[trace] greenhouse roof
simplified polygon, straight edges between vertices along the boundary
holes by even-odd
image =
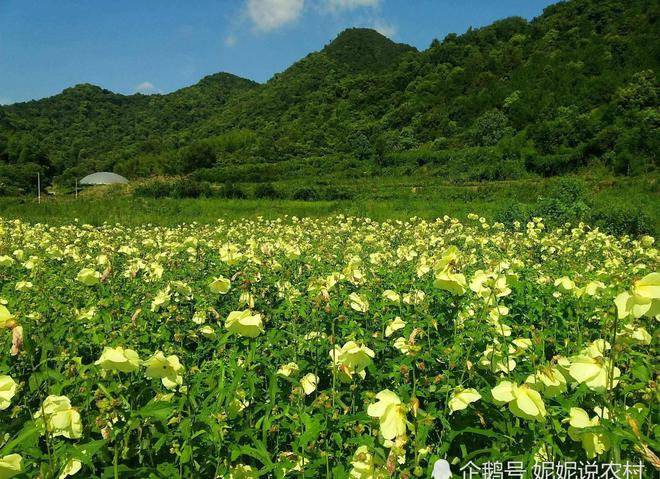
[[[111,184],[128,183],[128,180],[124,177],[120,175],[110,172],[98,172],[86,176],[80,180],[80,185],[104,185]]]

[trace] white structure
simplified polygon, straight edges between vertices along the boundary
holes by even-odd
[[[117,184],[128,183],[128,180],[124,177],[120,175],[110,172],[98,172],[86,176],[80,180],[80,185],[100,185]]]

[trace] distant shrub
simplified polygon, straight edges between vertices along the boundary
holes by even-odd
[[[589,216],[588,223],[593,226],[597,226],[603,231],[611,234],[618,235],[628,234],[634,237],[647,234],[651,235],[655,235],[652,219],[648,214],[636,208],[618,207],[609,207],[592,211]]]
[[[188,179],[182,179],[174,184],[174,188],[173,188],[175,197],[182,198],[195,198],[212,196],[212,192],[211,185],[207,182],[200,182]]]
[[[518,221],[522,224],[526,224],[533,216],[530,212],[530,209],[519,203],[511,203],[500,209],[494,216],[494,220],[502,223],[508,226],[512,226],[514,222]]]
[[[526,169],[529,171],[545,177],[550,177],[565,174],[575,169],[579,158],[579,152],[571,152],[567,153],[562,153],[542,155],[536,154],[529,155],[526,159]]]
[[[196,181],[188,178],[180,178],[178,179],[156,179],[148,181],[138,185],[134,190],[134,194],[141,197],[162,198],[166,197],[177,198],[195,198],[212,196],[212,190],[211,185],[207,182]]]
[[[320,199],[318,191],[315,189],[307,187],[301,187],[294,191],[293,196],[293,200],[310,201],[316,201]]]
[[[565,202],[584,201],[588,194],[588,190],[586,182],[582,179],[577,177],[564,177],[550,182],[547,197],[558,198]]]
[[[330,186],[326,188],[322,191],[322,196],[324,200],[332,201],[339,200],[349,200],[354,198],[354,195],[346,189],[338,188]]]
[[[566,177],[550,182],[546,195],[538,199],[537,204],[533,210],[533,216],[543,217],[549,225],[557,226],[567,222],[579,222],[587,219],[590,212],[590,208],[588,194],[588,190],[586,184],[583,179],[572,177]]]
[[[495,220],[511,226],[515,220],[525,224],[534,217],[542,217],[546,225],[553,227],[558,227],[566,223],[576,224],[583,221],[593,227],[599,227],[602,231],[616,235],[622,235],[626,234],[634,237],[646,234],[654,234],[653,219],[646,213],[636,208],[610,205],[606,208],[594,209],[590,203],[587,185],[582,179],[573,177],[566,177],[551,181],[546,196],[540,197],[534,205],[526,206],[516,203],[509,204],[502,208],[495,216]]]
[[[226,166],[199,169],[190,175],[195,179],[208,181],[213,183],[236,182],[265,182],[275,180],[274,166],[271,164],[233,164]]]
[[[243,199],[247,198],[247,195],[243,189],[233,183],[227,182],[221,187],[219,195],[222,197],[232,199]]]
[[[259,199],[266,198],[277,198],[282,197],[280,193],[272,184],[268,183],[261,183],[256,186],[254,192],[254,197]]]
[[[3,178],[0,178],[0,196],[19,196],[25,194],[25,190],[23,189],[3,181]]]
[[[532,216],[545,218],[546,224],[553,226],[559,226],[567,222],[574,223],[585,220],[587,220],[590,209],[589,206],[582,201],[569,202],[562,199],[554,198],[540,198],[536,205],[532,211]]]

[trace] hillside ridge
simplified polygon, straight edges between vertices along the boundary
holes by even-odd
[[[419,175],[458,182],[552,176],[591,170],[618,175],[647,175],[657,171],[657,152],[660,148],[658,88],[660,4],[651,0],[570,0],[549,6],[532,22],[519,17],[506,18],[477,29],[435,40],[423,51],[393,41],[371,29],[348,28],[320,50],[309,54],[262,84],[227,73],[212,74],[190,86],[162,95],[121,95],[90,84],[76,85],[53,97],[0,107],[0,194],[12,194],[29,188],[38,170],[46,180],[66,184],[92,171],[114,171],[130,178],[158,175],[192,175],[195,179],[216,182],[258,182],[313,178]]]

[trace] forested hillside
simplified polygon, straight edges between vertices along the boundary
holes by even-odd
[[[655,172],[660,144],[657,73],[660,54],[659,2],[651,0],[573,0],[552,5],[533,21],[510,17],[486,27],[435,40],[424,52],[389,40],[371,29],[347,29],[321,51],[309,55],[262,85],[225,73],[208,76],[195,85],[166,95],[119,95],[92,85],[77,85],[53,97],[0,108],[0,191],[11,194],[29,186],[36,171],[63,184],[96,170],[115,171],[132,178],[160,174],[191,174],[194,178],[220,182],[267,181],[306,176],[435,175],[444,180],[492,180],[557,175],[589,169],[627,176]]]

